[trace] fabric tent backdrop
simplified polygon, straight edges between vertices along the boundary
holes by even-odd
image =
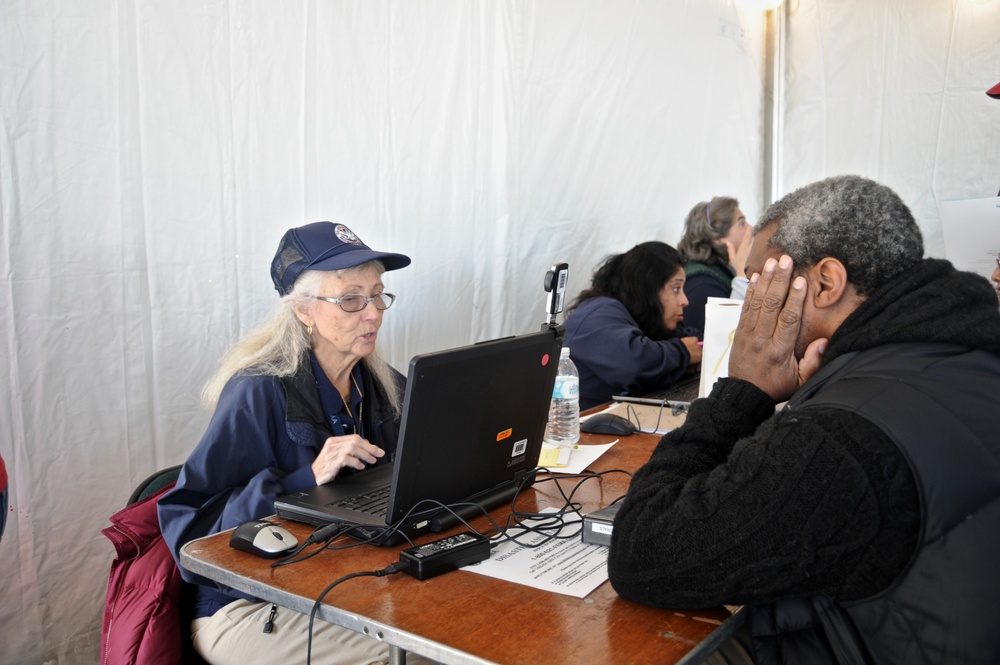
[[[0,551],[0,663],[93,663],[97,656],[104,590],[114,549],[100,533],[139,480],[161,467],[183,461],[208,422],[196,396],[224,350],[268,315],[277,298],[267,272],[279,238],[288,227],[323,219],[344,222],[373,247],[407,253],[414,264],[384,278],[399,300],[386,315],[380,344],[385,357],[403,372],[414,354],[537,329],[544,318],[543,273],[556,260],[571,264],[570,294],[578,293],[601,258],[653,238],[676,244],[689,207],[714,195],[735,195],[752,221],[762,208],[764,13],[734,0],[670,2],[515,1],[171,2],[20,0],[0,6],[0,277],[7,394],[0,404],[0,449],[10,472],[12,510]],[[913,208],[928,238],[928,254],[943,255],[937,204],[942,199],[993,195],[1000,184],[1000,104],[982,93],[1000,80],[1000,2],[975,7],[962,0],[797,0],[786,19],[786,70],[779,187],[783,192],[826,175],[854,171],[893,185]]]

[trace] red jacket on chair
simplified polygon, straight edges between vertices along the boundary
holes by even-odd
[[[131,505],[111,517],[112,526],[102,530],[115,546],[117,557],[112,563],[103,619],[100,663],[105,665],[178,665],[182,659],[180,602],[182,586],[182,578],[175,562],[160,533],[156,503],[160,496],[173,487],[172,483],[155,494]]]

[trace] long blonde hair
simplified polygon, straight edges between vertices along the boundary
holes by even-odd
[[[311,347],[311,340],[295,310],[315,306],[314,296],[319,292],[319,287],[330,273],[341,274],[362,269],[370,265],[375,266],[380,274],[385,271],[381,261],[372,261],[361,265],[337,271],[304,271],[296,281],[292,291],[281,299],[269,319],[231,347],[223,356],[217,369],[202,389],[200,398],[202,406],[210,412],[214,411],[222,391],[229,380],[238,373],[284,377],[295,375],[306,358],[306,353]],[[400,417],[402,398],[398,390],[393,370],[375,351],[362,360],[375,382],[386,395],[394,417]]]

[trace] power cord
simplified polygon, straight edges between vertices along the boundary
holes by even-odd
[[[464,532],[401,551],[399,560],[380,570],[356,572],[342,577],[336,580],[323,590],[314,603],[309,616],[307,652],[307,665],[311,664],[311,646],[315,617],[326,595],[336,586],[350,579],[365,576],[380,577],[405,572],[419,580],[425,580],[489,558],[491,547],[489,539],[477,533]]]
[[[498,524],[485,508],[475,503],[459,503],[448,505],[435,500],[423,500],[414,505],[400,520],[384,528],[378,528],[347,523],[332,523],[316,529],[305,541],[292,552],[270,566],[277,567],[306,560],[327,549],[336,550],[368,544],[382,544],[398,532],[413,547],[414,543],[401,529],[413,516],[441,510],[451,513],[459,523],[478,535],[492,538],[494,546],[508,540],[527,547],[539,547],[552,540],[568,539],[579,536],[583,528],[583,518],[579,503],[574,501],[574,497],[585,481],[613,473],[633,474],[620,469],[585,474],[557,475],[545,467],[538,467],[530,479],[526,478],[516,490],[510,501],[511,514],[504,525]],[[564,502],[563,508],[557,511],[544,513],[526,512],[517,509],[516,502],[522,491],[532,483],[553,482]],[[455,510],[470,506],[475,508],[490,522],[491,528],[482,533]],[[351,535],[357,542],[333,547],[331,542],[343,535]],[[559,480],[582,479],[567,495]],[[538,543],[525,542],[521,537],[525,532],[546,536]],[[305,555],[300,555],[304,549],[319,542],[325,545]],[[571,525],[579,525],[579,529],[571,533],[559,535],[563,528]],[[518,529],[522,533],[510,534],[511,529]],[[537,477],[537,473],[548,474],[547,477]]]
[[[351,530],[352,526],[348,524],[338,523],[332,523],[314,530],[306,540],[287,555],[271,564],[272,568],[278,567],[307,560],[327,548],[332,541]],[[324,547],[317,548],[313,551],[303,556],[298,555],[308,546],[322,542]]]
[[[352,573],[344,576],[336,580],[326,587],[317,598],[310,612],[308,628],[307,651],[307,665],[311,665],[311,648],[314,622],[316,614],[322,604],[322,601],[331,590],[338,585],[346,581],[354,578],[367,576],[380,577],[397,574],[406,570],[409,568],[409,562],[397,561],[380,570],[374,571],[364,571]]]
[[[583,479],[567,495],[554,472],[541,466],[535,472],[546,472],[550,476],[534,482],[553,482],[565,503],[561,510],[550,513],[538,513],[518,511],[514,503],[527,483],[518,488],[511,500],[511,513],[505,526],[498,525],[485,509],[480,508],[491,524],[496,535],[490,538],[478,532],[450,506],[431,500],[421,502],[408,511],[407,516],[373,536],[344,547],[350,547],[383,540],[401,528],[409,515],[417,511],[419,505],[433,504],[450,512],[471,531],[401,551],[400,560],[379,570],[355,572],[339,578],[326,587],[315,600],[309,615],[307,646],[307,665],[311,665],[311,647],[315,619],[324,599],[333,588],[348,580],[359,577],[381,577],[405,572],[421,580],[488,558],[491,547],[508,540],[530,548],[539,547],[552,540],[578,537],[582,530],[583,518],[579,511],[580,504],[572,500],[584,481],[612,473],[632,474],[619,468],[602,472],[560,476],[564,479]],[[354,529],[358,525],[334,523],[315,530],[294,552],[271,566],[284,565],[304,560],[330,547],[330,542]],[[512,536],[508,531],[513,528],[546,536],[540,542],[530,543],[519,540],[518,534]],[[294,559],[304,548],[322,542],[324,546],[305,556]],[[568,535],[558,535],[565,526],[581,524],[581,530]],[[574,514],[580,519],[566,520]],[[532,520],[536,524],[528,526],[526,520]]]

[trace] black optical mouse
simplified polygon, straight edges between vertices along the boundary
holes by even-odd
[[[230,546],[238,550],[250,553],[263,558],[277,558],[289,553],[298,545],[297,538],[285,528],[264,520],[252,520],[242,524],[233,531],[230,541]]]
[[[621,436],[627,436],[635,433],[639,430],[632,422],[625,418],[612,413],[605,412],[593,415],[581,422],[581,431],[588,433],[592,433],[609,434]]]

